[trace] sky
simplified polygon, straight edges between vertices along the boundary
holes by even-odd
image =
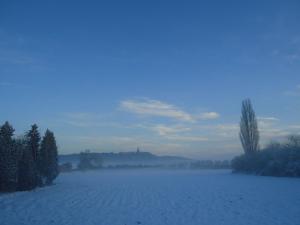
[[[48,128],[54,131],[61,155],[88,149],[99,152],[110,152],[133,151],[139,146],[141,150],[161,155],[177,155],[200,159],[228,159],[243,152],[238,138],[241,103],[243,99],[250,98],[257,116],[262,147],[273,140],[281,140],[291,134],[300,134],[300,1],[107,1],[29,1],[0,0],[0,124],[7,120],[14,125],[16,137],[29,129],[31,124],[37,123],[42,134]]]

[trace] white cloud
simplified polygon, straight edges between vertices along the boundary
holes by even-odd
[[[222,131],[238,131],[239,129],[239,128],[238,124],[221,124],[217,125],[217,130]]]
[[[215,135],[220,136],[224,138],[236,138],[239,132],[239,125],[237,124],[220,124],[216,126],[215,131]]]
[[[300,125],[291,125],[287,128],[294,129],[299,129],[300,131]]]
[[[175,141],[190,142],[199,142],[208,141],[208,138],[199,136],[189,136],[173,135],[169,135],[165,137],[167,138],[167,139]]]
[[[278,121],[279,121],[279,119],[275,117],[258,117],[257,119],[260,121],[275,121],[273,122]]]
[[[296,125],[284,126],[279,123],[279,119],[275,117],[258,117],[258,127],[262,141],[263,143],[267,143],[272,139],[278,139],[283,138],[289,135],[294,134],[300,131],[300,126]]]
[[[122,101],[120,105],[122,109],[136,114],[148,116],[155,116],[166,117],[182,121],[189,122],[194,122],[199,119],[205,120],[218,118],[220,116],[218,113],[214,112],[205,112],[200,115],[195,116],[189,113],[184,111],[178,107],[174,105],[166,103],[161,101],[149,99],[145,99],[141,100],[126,100]]]
[[[153,127],[152,126],[152,130],[156,131],[158,134],[163,136],[164,135],[172,134],[176,133],[185,132],[191,130],[191,128],[179,126],[168,126],[160,124],[161,125],[157,125]]]
[[[261,133],[268,133],[269,130],[271,134],[272,133],[274,132],[272,130],[274,126],[279,120],[279,119],[275,117],[257,117],[258,123],[258,127]]]
[[[207,120],[216,119],[220,117],[220,115],[216,112],[207,112],[203,113],[199,116],[197,117],[200,119]]]
[[[127,111],[138,114],[142,115],[151,116],[156,116],[167,117],[183,121],[193,122],[195,121],[194,119],[189,113],[185,112],[177,107],[173,105],[162,102],[157,100],[146,99],[144,100],[126,100],[121,102],[121,108]]]
[[[263,139],[276,138],[280,137],[284,137],[290,135],[291,133],[290,131],[279,128],[275,128],[271,127],[269,128],[263,128],[259,129],[260,135]]]
[[[178,126],[180,125],[172,126],[168,126],[160,124],[160,125],[153,126],[151,129],[156,132],[162,137],[169,140],[175,141],[190,142],[206,141],[209,139],[208,138],[196,135],[191,135],[186,132],[188,132],[192,130],[192,129],[188,127]]]

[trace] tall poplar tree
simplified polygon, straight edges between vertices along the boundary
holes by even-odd
[[[255,113],[252,106],[250,99],[245,99],[242,103],[241,117],[240,126],[240,139],[245,153],[248,154],[254,153],[258,151],[259,147],[259,134],[257,122]]]

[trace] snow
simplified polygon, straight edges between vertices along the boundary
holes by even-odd
[[[300,224],[300,179],[294,178],[279,178],[232,174],[229,170],[179,170],[175,171],[142,169],[143,170],[108,170],[88,172],[77,172],[61,174],[57,180],[56,185],[31,191],[0,195],[0,225],[46,225],[50,224],[69,225],[135,225],[139,224],[146,225],[235,225],[295,225]]]

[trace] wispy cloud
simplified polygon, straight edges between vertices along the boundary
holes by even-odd
[[[270,128],[263,128],[259,129],[260,133],[260,135],[263,139],[264,142],[268,141],[271,137],[271,139],[278,138],[282,138],[287,136],[291,134],[292,133],[288,130],[280,128],[268,127]]]
[[[198,118],[203,120],[207,120],[216,119],[220,117],[219,113],[215,112],[207,112],[203,113],[196,118]]]
[[[179,125],[171,126],[161,124],[159,125],[153,126],[151,129],[156,132],[162,137],[169,140],[175,141],[192,142],[206,141],[209,139],[207,138],[199,135],[192,135],[189,133],[188,132],[192,130],[192,128]]]
[[[152,116],[156,116],[167,117],[183,121],[186,121],[191,122],[195,121],[193,117],[188,113],[171,104],[168,104],[157,100],[145,99],[143,100],[128,100],[122,101],[120,105],[122,109],[126,110],[127,111],[141,115]]]
[[[184,132],[189,131],[192,129],[188,127],[178,126],[167,126],[162,124],[158,124],[160,125],[157,125],[151,128],[152,130],[156,132],[160,135],[166,135],[171,134]]]
[[[139,100],[125,100],[120,103],[120,107],[124,110],[133,113],[146,116],[154,116],[171,118],[177,120],[188,122],[194,122],[200,119],[204,120],[211,119],[215,119],[219,117],[219,114],[215,112],[205,112],[200,115],[193,115],[185,111],[174,105],[157,100],[149,99],[143,99]]]
[[[237,124],[220,124],[216,126],[215,125],[214,131],[215,135],[220,137],[227,138],[233,138],[233,139],[237,138],[239,130],[239,125]]]
[[[275,117],[258,117],[258,126],[261,138],[263,143],[267,143],[272,139],[279,139],[284,138],[289,135],[296,134],[300,131],[300,126],[295,125],[291,125],[289,126],[280,124],[280,119],[279,119]]]
[[[279,119],[275,117],[258,117],[257,119],[260,121],[279,121]]]
[[[206,137],[196,136],[190,136],[174,135],[170,135],[166,136],[167,139],[175,141],[186,142],[200,142],[206,141],[210,140]]]
[[[289,128],[292,129],[298,130],[297,129],[300,131],[300,125],[290,125]]]

